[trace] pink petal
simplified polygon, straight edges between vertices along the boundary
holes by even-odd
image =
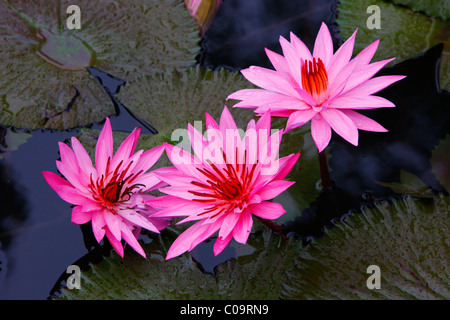
[[[336,52],[330,60],[329,65],[327,68],[329,82],[332,83],[337,75],[338,76],[343,67],[348,63],[352,55],[357,29],[352,35]]]
[[[227,237],[223,238],[218,237],[215,242],[214,244],[213,251],[215,256],[216,256],[221,253],[224,249],[229,243],[233,236],[231,232]]]
[[[158,196],[146,201],[146,203],[154,207],[159,208],[167,208],[180,205],[186,205],[190,203],[192,203],[192,201],[186,200],[175,196],[167,195],[165,196]]]
[[[300,153],[296,153],[298,154],[292,154],[283,158],[280,159],[279,166],[280,167],[279,172],[272,178],[275,180],[281,180],[285,178],[289,173],[298,160]]]
[[[218,226],[212,225],[205,225],[200,221],[190,227],[181,234],[172,244],[167,254],[166,259],[167,260],[177,256],[191,249],[191,245],[194,243],[200,243],[210,237],[213,233],[217,231]],[[210,232],[204,232],[208,230]]]
[[[218,237],[223,239],[227,237],[233,230],[240,217],[240,214],[234,212],[230,212],[224,216],[223,222],[219,231]]]
[[[164,143],[160,145],[144,152],[141,155],[138,162],[131,172],[136,173],[142,170],[143,172],[147,172],[160,158],[165,149],[165,145],[168,143]]]
[[[354,69],[350,76],[348,78],[345,88],[342,93],[345,93],[355,87],[363,83],[372,77],[388,63],[394,60],[395,58],[379,61],[360,68],[358,69]]]
[[[390,101],[382,97],[376,96],[362,96],[342,95],[333,100],[329,107],[329,108],[344,109],[371,109],[389,107],[395,107],[395,105]]]
[[[289,74],[290,72],[289,66],[287,63],[285,58],[281,55],[270,50],[266,48],[265,47],[265,51],[269,59],[274,67],[277,71],[285,74]]]
[[[107,117],[103,128],[99,136],[96,147],[95,156],[95,162],[97,170],[98,176],[100,176],[105,173],[106,166],[108,158],[112,158],[113,152],[113,142],[112,131],[110,121],[108,117]]]
[[[291,114],[289,118],[288,119],[286,126],[286,132],[293,129],[301,126],[310,121],[317,113],[317,112],[310,108],[310,109],[302,111],[297,111]]]
[[[83,194],[80,193],[78,189],[77,189],[72,186],[60,185],[56,191],[61,198],[65,201],[72,204],[77,205],[82,205],[86,202],[91,200],[86,198]]]
[[[45,179],[51,188],[56,191],[60,186],[64,186],[73,187],[73,185],[71,184],[66,180],[53,172],[47,171],[43,171],[42,173]]]
[[[102,240],[105,234],[105,231],[104,227],[106,223],[105,222],[103,210],[100,210],[100,211],[92,213],[92,218],[91,222],[94,235],[98,243]]]
[[[109,241],[112,246],[116,251],[123,259],[124,256],[124,249],[120,240],[121,239],[116,239],[116,237],[108,230],[106,230],[105,233]]]
[[[315,41],[313,53],[313,57],[321,59],[326,67],[331,59],[333,55],[333,43],[331,35],[327,26],[323,21]]]
[[[294,48],[296,52],[296,55],[304,61],[307,60],[311,60],[312,62],[312,56],[310,51],[306,45],[297,37],[294,33],[290,32],[290,41]]]
[[[312,137],[317,147],[319,152],[322,152],[326,147],[330,141],[331,137],[331,128],[327,121],[325,121],[321,115],[317,114],[316,116],[311,119],[311,131]]]
[[[246,211],[242,212],[239,220],[236,224],[234,229],[233,230],[233,236],[236,241],[240,243],[245,244],[247,241],[248,237],[250,234],[252,229],[253,221],[251,214],[247,209]]]
[[[274,180],[276,181],[271,181],[258,191],[258,195],[260,196],[262,200],[268,200],[272,199],[280,194],[286,190],[296,182],[294,181]]]
[[[202,163],[194,155],[176,146],[169,144],[167,144],[165,148],[166,149],[166,153],[173,165],[178,169],[184,174],[188,176],[192,176],[197,178],[197,179],[201,180],[203,176],[201,174],[196,168]]]
[[[283,54],[288,65],[290,70],[290,73],[292,76],[298,87],[301,83],[301,66],[302,60],[300,56],[298,54],[295,48],[291,43],[281,36],[280,37],[279,41],[282,48]]]
[[[278,218],[286,212],[280,203],[265,201],[258,204],[251,205],[251,207],[249,207],[250,212],[255,215],[261,218],[266,219],[276,219]]]
[[[352,110],[344,110],[344,109],[340,111],[342,112],[352,120],[358,129],[367,131],[380,132],[386,132],[389,130],[387,130],[378,123],[375,121],[367,117]]]
[[[336,109],[327,109],[323,111],[322,110],[321,114],[324,118],[330,125],[333,130],[346,140],[354,145],[358,145],[358,131],[355,125],[351,119],[343,113]]]
[[[396,82],[406,77],[405,76],[395,75],[391,75],[389,76],[382,76],[370,79],[355,87],[345,93],[345,96],[365,96],[373,94],[378,92]]]
[[[119,216],[105,209],[104,214],[105,222],[108,229],[115,238],[119,241],[121,240],[121,227],[120,227],[122,220]]]
[[[71,142],[73,150],[77,160],[78,165],[81,170],[80,171],[80,175],[81,175],[86,179],[82,182],[89,183],[90,177],[92,173],[94,179],[97,177],[95,168],[93,166],[91,159],[89,155],[76,137],[72,137]]]
[[[188,126],[188,134],[191,146],[192,146],[194,153],[201,162],[203,158],[203,151],[207,146],[207,142],[202,134],[195,128],[189,123]]]
[[[122,161],[124,162],[133,155],[140,133],[141,129],[139,128],[135,128],[131,133],[121,144],[114,155],[111,161],[110,168],[114,168]]]
[[[152,217],[156,218],[169,217],[192,216],[196,217],[195,221],[203,217],[197,217],[197,215],[203,211],[208,205],[198,202],[192,201],[188,201],[184,200],[179,204],[174,204],[169,207],[164,208],[164,209],[153,214]]]
[[[92,211],[88,212],[84,211],[83,210],[82,206],[76,206],[72,209],[72,213],[71,220],[74,224],[84,224],[88,222],[92,219]]]
[[[138,253],[146,259],[146,255],[143,249],[139,243],[137,238],[135,234],[124,224],[122,224],[121,229],[122,233],[121,233],[124,240]]]
[[[139,213],[136,212],[132,210],[118,210],[118,214],[123,218],[127,220],[136,226],[138,226],[146,229],[153,232],[158,233],[159,233],[159,230],[147,219]]]
[[[254,66],[250,67],[241,71],[245,78],[257,86],[262,88],[268,90],[287,95],[294,97],[298,96],[297,92],[293,88],[289,81],[282,76],[278,73],[276,71]]]

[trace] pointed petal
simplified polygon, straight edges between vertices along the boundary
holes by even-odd
[[[72,223],[77,224],[84,224],[88,222],[92,219],[92,212],[88,212],[84,211],[83,210],[82,206],[75,206],[72,210],[72,214],[71,219]]]
[[[253,224],[253,219],[251,214],[247,209],[245,212],[241,213],[241,216],[238,222],[237,222],[233,231],[233,236],[236,241],[240,243],[245,244],[251,232]]]
[[[360,96],[342,95],[333,100],[328,109],[334,108],[339,109],[370,109],[390,107],[395,107],[395,105],[390,101],[382,97],[376,96]]]
[[[262,200],[268,200],[272,199],[280,194],[286,190],[296,182],[294,181],[274,180],[276,181],[271,181],[258,191],[258,195],[260,196]]]
[[[337,75],[338,76],[344,66],[346,66],[352,56],[355,39],[357,29],[352,35],[336,52],[330,60],[327,70],[329,82],[332,83]]]
[[[99,136],[96,147],[95,156],[95,162],[97,170],[98,176],[100,176],[105,173],[106,166],[107,162],[107,159],[113,155],[113,142],[112,131],[110,121],[108,117],[107,117],[103,128]]]
[[[296,52],[296,55],[304,61],[305,60],[312,60],[312,56],[310,51],[306,45],[297,37],[294,33],[290,32],[290,41],[294,48]]]
[[[268,90],[287,95],[294,97],[298,96],[297,92],[293,88],[287,79],[282,76],[276,71],[263,68],[255,66],[250,67],[241,71],[245,78],[257,86],[262,88]]]
[[[296,154],[292,154],[283,158],[282,157],[279,161],[279,170],[277,174],[272,178],[275,180],[281,180],[285,178],[289,173],[292,169],[298,160],[300,156],[300,152]]]
[[[344,109],[340,111],[342,112],[352,120],[358,129],[367,131],[380,132],[386,132],[389,130],[387,130],[378,123],[375,121],[359,113],[352,110],[344,110]]]
[[[132,210],[118,210],[118,214],[123,218],[127,220],[136,226],[141,227],[153,232],[158,233],[159,233],[159,231],[147,218],[136,212]]]
[[[266,219],[276,219],[278,218],[286,212],[281,204],[275,202],[263,201],[263,202],[256,204],[252,205],[249,209],[251,213],[261,218]]]
[[[288,131],[301,126],[310,121],[317,113],[317,112],[310,108],[310,109],[306,110],[298,111],[295,112],[290,115],[287,122],[285,131],[287,132]]]
[[[321,59],[326,67],[331,59],[333,55],[333,43],[331,35],[327,26],[323,21],[315,41],[313,53],[313,57]]]
[[[229,212],[229,213],[225,215],[223,222],[219,231],[218,237],[223,239],[227,237],[233,230],[240,217],[240,214],[232,212]]]
[[[94,212],[92,214],[92,222],[91,222],[94,235],[94,236],[98,243],[102,240],[105,234],[105,230],[104,227],[106,223],[105,222],[103,210],[98,210],[100,211]]]
[[[160,145],[144,152],[140,157],[137,164],[136,165],[131,172],[136,173],[142,170],[143,172],[147,172],[160,158],[165,149],[165,144],[167,143],[164,143]]]
[[[298,54],[295,48],[291,43],[281,36],[280,37],[279,41],[282,48],[283,54],[288,65],[290,70],[290,74],[293,78],[297,85],[298,86],[300,85],[301,81],[301,64],[302,60],[300,56]]]
[[[319,114],[317,115],[311,119],[311,131],[312,137],[317,147],[319,152],[322,152],[326,147],[329,143],[331,139],[331,128],[327,121],[324,120],[322,116]]]
[[[227,237],[223,238],[218,237],[215,242],[214,244],[213,251],[215,256],[216,256],[221,253],[224,249],[229,243],[232,238],[232,233],[229,233]]]
[[[290,72],[289,66],[286,61],[285,57],[266,48],[265,47],[265,51],[270,61],[274,67],[277,71],[285,74],[289,74]]]
[[[126,242],[128,244],[138,253],[146,259],[146,255],[143,249],[139,243],[136,235],[124,224],[122,224],[121,229],[122,234],[121,232],[123,238]]]
[[[76,137],[72,137],[71,140],[72,147],[77,160],[78,165],[80,169],[80,173],[87,181],[89,184],[89,178],[92,174],[93,175],[93,179],[96,179],[96,172],[95,168],[94,168],[90,157],[86,150],[84,148]]]
[[[124,249],[120,240],[121,239],[116,239],[116,238],[111,232],[108,228],[105,232],[107,238],[112,246],[116,251],[123,259],[124,255]]]
[[[111,168],[115,168],[121,161],[125,162],[133,155],[140,133],[141,129],[139,128],[135,128],[131,133],[121,144],[114,155],[111,161]]]
[[[119,241],[121,240],[121,232],[120,227],[122,220],[119,215],[113,214],[113,213],[106,210],[105,209],[104,214],[105,222],[108,229],[112,235],[113,236]]]
[[[358,131],[355,125],[351,119],[339,110],[335,109],[326,109],[320,113],[329,124],[333,130],[346,140],[355,146],[358,145]]]
[[[44,177],[44,178],[52,189],[56,191],[60,186],[64,186],[73,187],[73,185],[71,184],[65,179],[61,177],[53,172],[47,171],[43,171],[42,173]]]
[[[382,76],[370,79],[357,86],[346,92],[344,96],[367,96],[378,92],[389,86],[394,83],[406,77],[405,76],[397,75],[391,75],[389,76]]]

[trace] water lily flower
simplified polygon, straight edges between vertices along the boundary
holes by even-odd
[[[347,141],[354,145],[358,145],[358,129],[377,132],[386,132],[387,130],[375,121],[354,110],[394,107],[393,103],[386,99],[373,94],[404,78],[404,76],[397,75],[383,76],[372,78],[376,73],[394,58],[372,63],[370,62],[378,47],[379,40],[374,42],[363,50],[351,60],[357,29],[353,34],[337,51],[333,53],[333,44],[331,36],[326,24],[322,23],[315,42],[312,54],[303,42],[294,34],[290,32],[290,41],[280,36],[280,43],[283,55],[274,52],[266,49],[266,53],[275,70],[254,66],[241,70],[244,77],[254,84],[263,89],[243,89],[229,95],[228,99],[242,100],[234,107],[249,108],[255,108],[255,112],[259,114],[270,111],[273,116],[288,118],[286,131],[299,127],[311,121],[311,134],[320,153],[329,143],[333,130]]]
[[[56,161],[57,168],[65,179],[57,174],[47,171],[43,172],[44,178],[63,200],[74,205],[72,212],[72,222],[76,224],[84,224],[91,221],[94,236],[99,243],[105,235],[118,254],[123,257],[124,249],[121,242],[122,238],[139,254],[146,256],[137,239],[142,227],[158,234],[168,223],[167,219],[155,218],[154,213],[159,211],[146,203],[152,196],[142,193],[161,186],[161,181],[151,172],[147,172],[156,162],[164,151],[164,146],[156,147],[145,152],[141,150],[134,153],[140,133],[140,128],[136,128],[122,143],[113,156],[113,139],[110,121],[108,117],[97,141],[95,153],[95,168],[89,155],[76,137],[71,138],[72,149],[65,143],[59,142],[61,161]]]
[[[283,133],[281,129],[271,134],[271,120],[269,112],[262,116],[256,124],[253,119],[248,123],[247,130],[241,136],[234,120],[226,106],[222,113],[219,124],[206,112],[206,134],[203,135],[189,123],[187,131],[194,154],[175,145],[166,144],[166,153],[174,166],[158,169],[157,176],[170,186],[159,189],[165,195],[149,200],[148,204],[163,209],[153,215],[157,217],[173,217],[188,216],[179,223],[199,220],[182,233],[170,247],[166,259],[170,259],[194,248],[200,243],[219,232],[213,249],[215,255],[219,254],[233,238],[238,242],[245,244],[251,231],[253,223],[253,216],[263,219],[276,219],[286,212],[281,204],[269,201],[290,187],[295,182],[283,180],[295,164],[300,154],[292,154],[282,158],[277,157]]]

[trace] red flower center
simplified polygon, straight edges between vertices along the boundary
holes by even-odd
[[[226,161],[225,155],[223,155],[226,167],[221,170],[214,164],[209,162],[211,169],[203,168],[196,168],[207,178],[206,182],[191,181],[191,184],[203,188],[203,191],[188,191],[188,192],[201,198],[192,200],[206,203],[210,203],[213,205],[205,209],[200,215],[212,212],[218,210],[211,218],[216,216],[224,212],[230,212],[237,208],[242,209],[250,193],[257,162],[250,167],[245,164],[237,164],[233,165]]]
[[[110,165],[110,156],[107,162],[106,171],[105,169],[106,175],[103,175],[94,182],[91,175],[91,182],[89,186],[93,194],[93,198],[106,207],[110,207],[117,203],[120,203],[128,201],[136,188],[146,187],[142,184],[130,184],[143,172],[142,170],[136,173],[127,174],[133,162],[132,160],[125,169],[119,172],[123,162],[122,160],[112,173],[109,169]]]
[[[313,61],[308,60],[302,65],[301,70],[301,76],[303,89],[307,92],[312,96],[318,96],[322,93],[326,91],[328,86],[328,78],[326,70],[324,65],[320,57],[316,62],[316,58],[313,58]]]

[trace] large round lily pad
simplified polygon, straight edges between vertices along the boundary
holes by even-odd
[[[195,57],[199,49],[198,43],[200,39],[192,18],[181,2],[176,0],[114,1],[99,1],[79,0],[76,4],[80,9],[80,29],[69,29],[74,13],[65,11],[74,2],[63,0],[40,0],[36,1],[16,0],[1,0],[0,5],[0,67],[2,74],[0,81],[0,124],[32,129],[40,127],[59,129],[65,129],[85,125],[102,120],[114,111],[110,98],[94,77],[89,74],[86,67],[94,67],[124,80],[133,79],[137,73],[159,71],[169,68],[184,70],[195,63]]]

